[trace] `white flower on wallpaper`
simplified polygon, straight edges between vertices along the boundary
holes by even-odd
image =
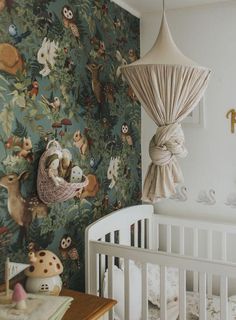
[[[202,190],[199,192],[197,202],[205,205],[214,205],[216,203],[215,194],[215,190],[211,189],[209,191],[207,190]]]
[[[233,193],[229,194],[225,203],[226,205],[231,207],[232,208],[236,208],[236,193]]]
[[[180,201],[180,202],[184,202],[188,200],[187,194],[187,190],[186,186],[181,186],[183,187],[177,187],[176,189],[176,193],[170,197],[171,200]]]

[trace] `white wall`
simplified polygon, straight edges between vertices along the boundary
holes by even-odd
[[[187,158],[180,161],[185,178],[185,185],[188,190],[188,200],[182,203],[171,200],[165,200],[156,205],[157,212],[174,215],[190,216],[208,219],[230,221],[236,222],[236,209],[225,205],[226,199],[230,193],[236,193],[236,133],[231,135],[229,122],[226,118],[227,111],[231,108],[236,108],[236,1],[232,2],[168,11],[167,18],[174,38],[177,44],[186,55],[203,65],[212,69],[212,77],[205,98],[205,108],[206,128],[184,127],[186,142],[189,153]],[[144,14],[141,20],[141,49],[143,54],[149,50],[157,35],[160,23],[161,13],[155,14]],[[150,160],[148,153],[148,147],[150,139],[155,132],[155,126],[143,110],[142,115],[142,148],[143,176],[145,176]],[[209,190],[214,189],[216,193],[216,204],[211,206],[201,204],[196,202],[200,190]]]

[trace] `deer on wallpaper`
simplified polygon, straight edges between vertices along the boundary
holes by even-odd
[[[30,196],[26,198],[23,197],[20,189],[21,181],[26,180],[30,174],[26,171],[24,171],[18,175],[14,173],[6,175],[0,178],[0,186],[4,187],[8,192],[8,211],[11,217],[20,227],[20,238],[21,242],[26,233],[27,229],[35,217],[42,218],[48,215],[48,207],[42,202],[41,202],[37,196]]]

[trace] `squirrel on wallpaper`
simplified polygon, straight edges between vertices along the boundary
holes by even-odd
[[[33,149],[31,138],[29,137],[25,137],[21,138],[16,136],[10,136],[6,142],[4,143],[6,149],[12,149],[16,152],[16,156],[28,160],[30,163],[33,159],[32,158],[32,147]]]

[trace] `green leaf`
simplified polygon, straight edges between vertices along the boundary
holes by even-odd
[[[8,137],[11,133],[12,129],[12,124],[14,120],[14,114],[10,105],[5,105],[1,113],[0,114],[0,122],[2,126],[3,130]]]
[[[21,138],[29,136],[28,135],[27,129],[23,126],[21,122],[16,119],[16,128],[13,133],[16,137],[17,136]]]

